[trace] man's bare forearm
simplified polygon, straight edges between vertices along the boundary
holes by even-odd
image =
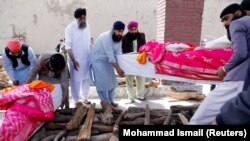
[[[67,51],[70,58],[74,63],[76,61],[73,53],[71,49],[68,49]]]

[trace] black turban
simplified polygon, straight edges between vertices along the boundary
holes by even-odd
[[[81,17],[83,15],[87,16],[86,15],[86,9],[84,8],[79,8],[77,9],[76,9],[74,13],[74,17],[77,19]]]
[[[66,65],[64,57],[60,54],[55,54],[51,56],[49,60],[50,64],[52,69],[56,71],[57,70],[63,70],[64,69]]]
[[[125,24],[124,23],[120,21],[116,21],[113,25],[113,29],[116,30],[124,30],[125,26]]]
[[[243,0],[241,4],[242,8],[245,10],[250,10],[250,0]]]
[[[242,7],[238,4],[234,3],[235,4],[232,4],[228,6],[221,12],[220,17],[221,18],[226,15],[232,13],[237,12],[235,11],[239,10],[243,11]]]

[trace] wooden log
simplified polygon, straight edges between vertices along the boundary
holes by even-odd
[[[190,110],[187,110],[179,112],[182,113],[189,121],[191,119],[195,112],[196,111]]]
[[[93,136],[91,136],[91,141],[106,141],[114,134],[112,133],[106,133],[102,134]]]
[[[124,115],[124,119],[127,120],[129,120],[130,121],[135,119],[139,117],[144,117],[145,116],[145,112],[141,112],[137,113],[127,113]]]
[[[75,136],[79,134],[80,130],[81,129],[77,129],[75,130],[67,131],[67,136]]]
[[[70,108],[68,109],[58,109],[54,112],[57,114],[66,115],[74,115],[74,114],[76,110],[76,108]]]
[[[118,133],[119,129],[119,125],[122,119],[127,112],[128,111],[123,111],[116,120],[114,126],[113,127],[113,131],[114,133]]]
[[[61,125],[53,122],[47,122],[46,124],[45,122],[44,128],[45,126],[46,130],[54,130],[61,129],[65,128],[65,125]]]
[[[144,125],[145,119],[146,118],[138,118],[133,121],[122,121],[121,120],[120,125]],[[161,123],[161,126],[166,118],[166,116],[162,116],[164,117],[154,118],[156,119],[152,119],[149,121],[153,124],[160,125]]]
[[[77,129],[77,130],[68,131],[67,134],[67,136],[77,136],[79,134],[80,130],[81,129]],[[92,129],[91,131],[91,135],[95,135],[100,134],[100,131],[95,129]]]
[[[30,141],[36,141],[40,140],[45,137],[46,137],[45,128],[43,127],[39,129],[30,139]]]
[[[51,135],[46,137],[42,139],[40,140],[42,141],[53,141],[53,139],[57,136],[55,135]]]
[[[164,121],[166,118],[166,116],[162,116],[164,117],[154,118],[156,119],[151,119],[150,122],[155,125],[162,125]]]
[[[118,137],[116,135],[112,135],[109,139],[108,141],[119,141]]]
[[[167,116],[163,124],[164,125],[169,125],[171,119],[172,113],[171,109]]]
[[[68,122],[65,129],[68,131],[76,129],[80,126],[82,120],[85,116],[87,114],[87,110],[85,106],[83,105],[82,105],[78,108],[77,109],[71,120]]]
[[[170,106],[171,111],[174,113],[179,113],[183,110],[195,110],[193,111],[197,110],[197,109],[199,106],[199,104],[195,104],[190,106],[174,105]]]
[[[106,133],[102,134],[93,136],[92,135],[90,139],[92,140],[90,141],[106,141],[114,134],[112,133]],[[66,141],[76,141],[77,137],[78,136],[67,136]]]
[[[151,109],[150,112],[151,117],[156,117],[167,116],[170,111],[169,109]]]
[[[53,120],[52,122],[59,123],[66,123],[70,121],[72,117],[71,115],[56,115],[56,116]]]
[[[172,120],[175,121],[175,125],[183,125],[182,121],[180,119],[179,114],[178,116],[179,113],[175,114],[173,114],[172,117],[171,121],[172,123]],[[170,122],[170,124],[171,126],[172,124]]]
[[[150,118],[156,118],[164,116],[167,116],[170,110],[162,109],[151,109],[150,112]],[[129,113],[127,112],[124,117],[125,120],[135,120],[136,118],[145,116],[145,110],[144,108],[143,112],[134,113],[134,112]]]
[[[133,121],[122,121],[121,120],[120,125],[144,125],[145,119],[143,118],[139,118]]]
[[[52,131],[46,131],[46,136],[55,135],[56,135],[62,131],[60,130],[54,130]]]
[[[145,118],[144,125],[150,125],[150,109],[148,104],[146,105]]]
[[[167,114],[168,114],[170,110],[166,109],[151,109],[150,111],[150,115],[159,117],[162,116],[167,116]],[[127,113],[136,113],[145,112],[145,108],[137,107],[129,107],[127,111]]]
[[[54,141],[58,141],[68,132],[66,130],[62,130],[61,132],[60,130],[60,134],[59,132],[53,140]]]
[[[91,131],[91,136],[95,135],[99,135],[101,132],[99,130],[93,129]]]
[[[91,105],[88,112],[87,117],[85,120],[84,125],[81,129],[77,137],[77,141],[88,140],[90,140],[91,134],[91,129],[94,116],[95,112],[95,104],[96,103],[92,104]]]
[[[113,107],[113,112],[117,114],[120,114],[123,110],[119,108],[115,107]],[[96,112],[94,113],[99,113],[104,112],[102,108],[96,108]]]
[[[76,141],[77,137],[78,136],[67,136],[66,141]]]
[[[178,114],[178,115],[180,119],[183,124],[183,125],[187,125],[188,124],[188,120],[183,114],[179,113]]]
[[[93,123],[101,123],[101,121],[99,119],[99,114],[95,113],[94,120],[93,118]]]
[[[171,120],[170,125],[176,125],[176,121],[175,120]]]
[[[111,126],[100,124],[92,124],[92,129],[97,130],[99,130],[101,132],[112,132],[113,130],[113,126]]]
[[[145,108],[139,107],[131,107],[131,106],[127,109],[127,113],[132,113],[145,112]]]
[[[99,113],[103,112],[103,109],[101,108],[96,108],[95,111],[95,113]]]

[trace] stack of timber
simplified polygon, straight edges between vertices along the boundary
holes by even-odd
[[[130,107],[123,111],[121,109],[113,107],[106,103],[101,103],[102,108],[95,108],[95,104],[92,104],[89,108],[84,105],[78,105],[77,108],[64,109],[60,109],[56,110],[54,120],[45,124],[30,138],[30,141],[76,141],[74,140],[81,141],[87,140],[98,141],[118,141],[119,126],[122,125],[185,125],[189,120],[199,105],[183,106],[177,105],[171,106],[171,109],[151,109],[147,104],[145,108],[141,107]]]

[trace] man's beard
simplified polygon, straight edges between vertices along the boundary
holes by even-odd
[[[122,36],[118,36],[114,34],[116,33],[113,33],[112,36],[112,40],[115,42],[120,42],[122,38]]]
[[[134,40],[138,38],[139,34],[138,32],[134,33],[130,33],[129,31],[128,35],[129,39],[133,41]]]
[[[82,22],[78,21],[78,28],[80,29],[84,29],[86,26],[87,25],[85,21],[80,21]]]
[[[229,25],[225,25],[225,26],[227,33],[227,37],[231,42],[231,37],[229,27]]]
[[[230,25],[225,25],[225,27],[227,31],[227,36],[230,41],[231,41],[230,29],[229,28]],[[232,21],[230,22],[233,22],[233,21],[238,19],[246,15],[244,14],[243,12],[241,16],[234,15]],[[232,23],[230,23],[230,24],[231,24]]]

